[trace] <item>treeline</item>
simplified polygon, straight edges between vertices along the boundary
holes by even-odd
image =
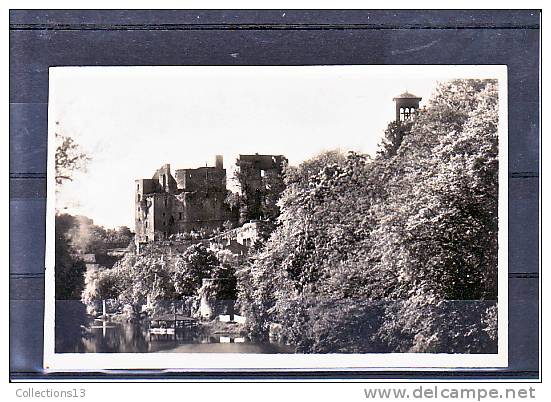
[[[457,80],[441,84],[413,123],[390,124],[376,157],[352,153],[328,152],[285,171],[285,189],[278,204],[281,212],[277,227],[265,245],[238,275],[239,306],[246,316],[250,335],[266,337],[272,324],[281,326],[281,335],[300,352],[430,352],[465,353],[496,352],[497,315],[498,143],[498,87],[494,80]]]
[[[105,228],[99,225],[94,224],[93,220],[84,216],[75,216],[68,214],[58,214],[56,217],[56,230],[65,236],[71,243],[74,249],[79,253],[105,254],[108,250],[116,248],[127,248],[132,242],[134,235],[130,229],[124,225],[114,229]]]
[[[81,294],[84,288],[85,263],[82,259],[82,254],[94,254],[98,264],[110,267],[119,259],[108,252],[116,248],[132,248],[134,235],[129,228],[122,226],[116,229],[108,229],[94,224],[92,220],[83,216],[75,216],[68,214],[57,214],[55,218],[55,232],[56,264],[55,268],[56,300],[64,300],[68,299],[77,300],[81,298]]]
[[[193,314],[198,305],[200,293],[210,300],[227,301],[227,308],[231,310],[236,297],[236,283],[235,270],[238,263],[236,257],[228,251],[213,252],[200,243],[188,247],[183,253],[171,255],[160,253],[153,253],[136,255],[128,253],[110,269],[103,268],[87,272],[85,289],[82,295],[82,301],[90,306],[101,300],[109,300],[117,304],[128,317],[138,317],[142,310],[142,306],[147,305],[149,314],[171,312],[176,305],[183,314]],[[203,279],[211,279],[207,283],[203,283]]]

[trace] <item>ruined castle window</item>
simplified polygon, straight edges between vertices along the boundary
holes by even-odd
[[[148,221],[145,221],[145,227],[148,228]]]
[[[139,184],[137,184],[137,191],[139,191]]]
[[[165,216],[165,212],[163,212],[162,214],[163,218]]]
[[[142,201],[141,200],[141,196],[139,193],[137,196],[138,202]]]
[[[179,220],[182,220],[182,212],[179,212]]]
[[[168,201],[165,197],[164,202],[165,208],[167,206],[168,202]],[[163,214],[164,216],[164,213]]]

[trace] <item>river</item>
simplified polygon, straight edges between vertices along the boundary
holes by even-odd
[[[161,352],[184,353],[261,353],[265,354],[288,353],[293,353],[293,349],[284,344],[272,342],[258,342],[245,337],[222,333],[210,334],[197,330],[190,329],[174,334],[150,334],[145,325],[136,323],[105,321],[94,319],[86,315],[85,307],[82,303],[74,301],[56,302],[56,353],[150,353]]]

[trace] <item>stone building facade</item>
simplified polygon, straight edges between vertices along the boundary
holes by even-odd
[[[223,229],[224,223],[228,221],[235,226],[239,220],[239,209],[229,207],[225,202],[228,192],[226,184],[226,172],[221,155],[216,155],[215,166],[208,166],[191,169],[179,169],[172,172],[170,164],[166,164],[156,171],[151,179],[139,179],[135,181],[135,240],[137,244],[166,239],[176,234],[204,231],[210,233],[216,229]],[[243,178],[241,192],[259,192],[263,185],[263,177],[267,174],[281,174],[282,161],[286,160],[283,156],[263,155],[240,155],[236,163],[238,170]]]
[[[226,183],[226,171],[223,166],[222,156],[216,156],[215,166],[209,166],[192,169],[176,169],[173,176],[169,163],[157,170],[151,179],[140,179],[135,181],[135,222],[136,242],[140,243],[166,239],[175,234],[202,230],[211,231],[222,226],[226,221],[237,222],[237,211],[232,211],[224,202],[227,194]]]
[[[214,251],[225,250],[230,250],[233,254],[241,256],[247,255],[251,247],[253,247],[256,241],[260,239],[263,228],[263,221],[252,221],[246,223],[242,226],[226,231],[209,239],[209,249]]]

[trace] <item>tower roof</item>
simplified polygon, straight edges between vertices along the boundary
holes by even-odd
[[[421,100],[422,98],[410,93],[406,90],[407,91],[403,93],[398,96],[394,97],[393,100],[402,99],[412,99]]]

